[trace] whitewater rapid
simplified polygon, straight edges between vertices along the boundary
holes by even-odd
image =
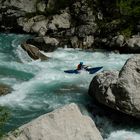
[[[25,40],[30,37],[26,35],[4,34],[0,34],[0,83],[4,83],[10,85],[13,89],[12,93],[5,96],[0,97],[0,105],[7,106],[11,111],[11,118],[7,124],[5,130],[9,131],[18,127],[34,118],[38,117],[38,116],[51,111],[59,107],[69,103],[74,102],[78,104],[86,106],[93,103],[92,99],[87,95],[89,85],[94,75],[89,75],[88,73],[74,74],[68,74],[64,73],[64,70],[75,69],[78,63],[82,61],[87,65],[94,67],[99,66],[103,66],[103,70],[120,70],[124,64],[126,60],[133,55],[122,55],[113,53],[103,52],[85,52],[81,50],[76,49],[64,48],[60,48],[53,52],[49,53],[43,53],[51,58],[47,61],[36,60],[36,62],[30,58],[25,51],[21,49],[20,45],[19,45],[22,40]],[[140,136],[139,132],[140,128],[130,128],[119,127],[114,125],[111,121],[106,118],[97,116],[94,120],[96,124],[100,126],[106,131],[102,132],[105,133],[106,140],[126,140],[131,138],[133,140],[139,140]]]

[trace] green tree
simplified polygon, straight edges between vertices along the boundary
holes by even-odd
[[[140,17],[140,0],[117,0],[117,6],[119,7],[121,15],[125,16],[136,17]]]

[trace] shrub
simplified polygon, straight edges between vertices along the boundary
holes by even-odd
[[[9,110],[5,107],[0,107],[0,138],[3,136],[4,132],[3,133],[3,128],[9,117]]]

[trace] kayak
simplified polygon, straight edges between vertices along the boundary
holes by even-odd
[[[63,71],[66,73],[73,74],[78,74],[82,71],[86,71],[90,73],[88,74],[93,74],[102,69],[104,67],[100,66],[102,67],[98,67],[88,68],[80,70],[74,69],[76,70],[67,70]]]

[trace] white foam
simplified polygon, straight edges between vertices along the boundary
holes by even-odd
[[[104,140],[140,140],[140,133],[133,132],[133,131],[120,130],[118,131],[112,132],[108,138]]]
[[[47,56],[52,57],[47,61],[41,62],[40,60],[32,61],[23,50],[19,45],[15,50],[15,52],[23,63],[12,62],[8,63],[3,62],[2,66],[3,65],[7,65],[13,69],[15,69],[35,74],[35,77],[26,82],[24,81],[20,83],[16,83],[13,85],[14,91],[10,94],[3,97],[0,97],[0,104],[6,105],[7,103],[10,107],[10,105],[21,106],[26,106],[35,105],[35,102],[31,100],[37,100],[42,97],[38,97],[38,93],[34,92],[35,99],[32,99],[33,94],[32,94],[36,88],[40,84],[46,84],[46,86],[51,83],[63,83],[76,85],[80,87],[85,87],[83,88],[87,89],[91,80],[94,75],[89,75],[88,73],[84,72],[80,74],[68,74],[64,73],[64,70],[71,69],[75,69],[77,65],[80,61],[81,61],[85,62],[83,63],[92,67],[100,66],[104,66],[107,69],[111,67],[117,67],[121,65],[121,63],[125,63],[124,59],[126,59],[130,56],[126,55],[126,56],[115,54],[109,54],[108,58],[108,54],[99,52],[92,53],[90,52],[85,52],[80,50],[70,49],[69,48],[63,49],[61,48],[53,52],[49,53],[45,53]],[[115,57],[115,63],[112,57]],[[119,60],[120,63],[116,64]]]

